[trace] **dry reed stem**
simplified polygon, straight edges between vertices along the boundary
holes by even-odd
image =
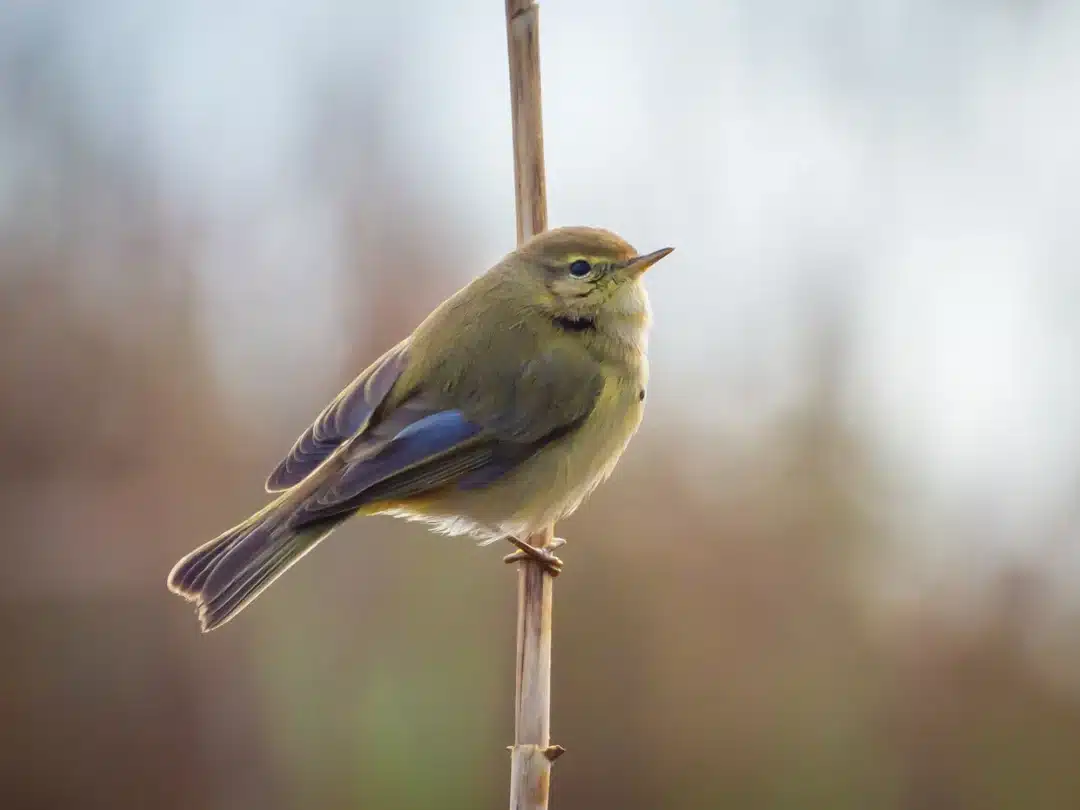
[[[511,748],[510,810],[545,810],[548,806],[552,762],[564,749],[550,745],[550,693],[553,578],[543,565],[531,560],[518,562],[518,601],[514,744]],[[518,244],[547,228],[546,195],[542,129],[538,26],[538,7],[530,0],[505,0],[512,114],[517,236]],[[553,526],[527,539],[533,546],[545,546],[553,535]]]

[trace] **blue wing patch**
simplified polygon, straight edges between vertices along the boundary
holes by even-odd
[[[449,410],[432,414],[415,421],[401,430],[393,437],[392,442],[398,444],[409,437],[416,436],[421,447],[426,443],[434,453],[445,449],[463,439],[473,436],[479,429],[467,420],[459,410]]]
[[[482,431],[480,427],[468,421],[460,411],[450,410],[427,415],[404,427],[388,442],[377,451],[346,466],[337,478],[315,494],[296,516],[294,525],[300,525],[359,507],[364,503],[383,498],[401,498],[450,483],[463,473],[483,464],[491,455],[491,448],[479,445],[468,448],[461,447]]]
[[[467,421],[459,410],[439,412],[425,417],[404,428],[382,449],[373,456],[358,462],[346,468],[333,488],[331,498],[335,501],[347,500],[362,494],[376,484],[403,473],[445,454],[480,432],[481,428]]]

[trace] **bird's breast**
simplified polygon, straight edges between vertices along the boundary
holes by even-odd
[[[548,459],[537,459],[539,468],[550,467],[551,471],[546,477],[551,488],[551,518],[556,521],[575,510],[586,496],[609,476],[641,422],[644,410],[644,393],[647,380],[644,373],[623,372],[609,377],[593,409],[580,427],[563,439],[547,453]]]

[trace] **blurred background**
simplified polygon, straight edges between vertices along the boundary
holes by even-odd
[[[646,251],[672,243],[679,249],[649,280],[656,318],[649,415],[614,478],[559,532],[570,539],[556,594],[553,739],[570,750],[555,769],[553,808],[918,808],[1080,808],[1080,28],[1080,6],[1068,0],[733,0],[712,4],[585,0],[543,3],[541,34],[550,222],[605,225]],[[349,524],[228,627],[202,637],[190,607],[164,589],[173,561],[263,504],[262,480],[329,398],[446,296],[512,248],[515,229],[503,4],[486,2],[8,0],[0,10],[0,804],[13,810],[57,808],[480,808],[505,806],[512,721],[515,573],[499,561],[504,552],[379,518]]]

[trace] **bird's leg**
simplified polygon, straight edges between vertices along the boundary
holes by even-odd
[[[542,565],[553,577],[558,576],[562,569],[563,564],[562,560],[553,554],[554,550],[566,544],[566,539],[554,537],[542,547],[536,547],[514,536],[507,536],[507,540],[518,548],[517,550],[504,557],[504,563],[513,563],[530,559]]]

